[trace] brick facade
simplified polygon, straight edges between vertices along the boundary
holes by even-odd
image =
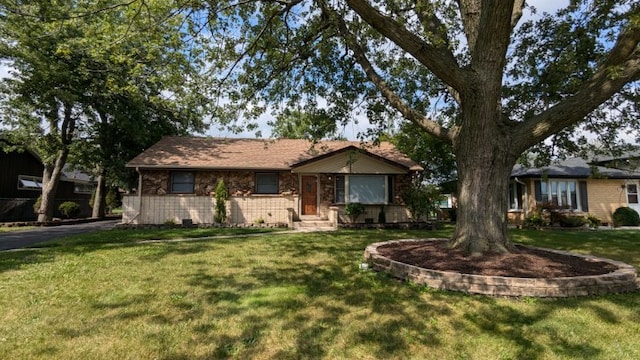
[[[591,214],[601,219],[603,223],[612,224],[612,213],[619,207],[627,206],[625,183],[625,179],[576,179],[576,181],[586,181],[587,185],[588,212],[573,211],[574,213],[586,215]],[[507,214],[508,221],[512,224],[521,225],[524,219],[526,214],[530,213],[536,209],[537,204],[535,198],[535,179],[524,179],[526,191],[523,191],[523,197],[521,200],[523,204],[523,210],[515,211],[509,211]]]

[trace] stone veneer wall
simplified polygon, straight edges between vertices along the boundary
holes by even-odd
[[[237,196],[247,196],[253,194],[255,190],[255,171],[195,171],[195,175],[194,194],[198,196],[207,196],[213,194],[217,185],[220,180],[224,180],[226,186],[230,195]],[[153,171],[144,171],[142,175],[142,195],[164,195],[170,193],[170,176],[171,172],[167,170],[157,170]],[[297,194],[298,190],[298,175],[287,172],[279,172],[279,189],[280,193],[291,194]]]

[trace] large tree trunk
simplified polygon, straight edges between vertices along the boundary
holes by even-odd
[[[506,214],[508,206],[508,189],[511,171],[515,162],[504,157],[485,146],[476,148],[475,153],[458,154],[458,201],[456,229],[449,245],[454,248],[463,249],[467,254],[478,255],[486,253],[500,253],[511,252],[516,250],[508,238]]]
[[[41,201],[38,213],[38,222],[47,222],[52,221],[55,209],[55,198],[59,181],[68,155],[69,149],[64,149],[59,151],[57,158],[53,166],[49,165],[45,165],[43,176]]]
[[[44,164],[43,180],[43,184],[40,207],[38,211],[38,222],[47,222],[52,220],[55,208],[55,198],[59,181],[69,153],[71,141],[73,137],[75,129],[75,120],[72,113],[72,105],[65,103],[63,106],[64,115],[61,128],[58,133],[57,126],[57,118],[50,119],[50,126],[52,133],[60,137],[61,146],[57,152],[56,158],[53,164]]]
[[[104,170],[102,170],[100,175],[98,178],[98,182],[95,190],[93,207],[92,210],[92,217],[97,218],[101,218],[101,219],[105,217],[106,199],[106,188]]]
[[[489,253],[499,253],[514,252],[515,248],[508,238],[507,230],[508,190],[511,172],[520,153],[520,149],[513,146],[508,123],[501,118],[498,83],[492,91],[478,87],[476,91],[478,96],[465,102],[462,107],[462,114],[465,125],[460,130],[454,146],[458,172],[458,201],[456,229],[450,243],[451,247],[464,250],[467,254],[478,255]]]

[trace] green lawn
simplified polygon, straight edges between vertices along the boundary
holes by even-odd
[[[365,245],[385,239],[447,236],[451,229],[436,232],[366,231],[285,234],[274,232],[258,237],[236,237],[179,242],[135,243],[142,239],[175,237],[156,231],[109,231],[57,242],[40,249],[0,253],[0,359],[206,359],[215,358],[260,359],[593,359],[640,359],[640,293],[569,299],[502,299],[437,291],[394,280],[383,274],[359,270]],[[590,253],[621,260],[640,268],[640,232],[622,231],[579,232],[513,231],[512,236],[517,242]]]

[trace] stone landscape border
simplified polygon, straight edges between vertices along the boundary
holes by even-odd
[[[614,260],[587,255],[583,255],[545,248],[537,248],[550,252],[606,262],[615,265],[618,269],[608,274],[584,276],[548,278],[529,278],[476,275],[426,269],[392,260],[379,254],[378,247],[389,244],[400,242],[440,241],[445,239],[430,238],[426,239],[408,239],[380,242],[369,245],[365,250],[364,256],[366,260],[374,270],[388,273],[397,278],[438,289],[495,296],[520,297],[568,297],[598,295],[612,293],[628,292],[638,290],[637,270],[633,266]]]

